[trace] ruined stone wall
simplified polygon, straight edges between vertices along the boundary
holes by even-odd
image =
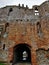
[[[41,17],[49,14],[49,1],[46,1],[40,5],[39,9],[40,15]]]
[[[19,44],[24,44],[24,43],[30,46],[31,46],[31,61],[32,65],[40,65],[47,64],[48,65],[49,63],[49,59],[46,58],[49,58],[49,53],[48,55],[49,51],[48,48],[49,50],[49,15],[42,16],[45,14],[45,13],[43,10],[44,14],[42,15],[42,10],[41,13],[42,17],[40,18],[36,18],[35,13],[34,15],[35,10],[31,9],[32,10],[28,9],[23,8],[25,9],[21,8],[19,9],[18,7],[12,6],[14,7],[9,7],[1,8],[0,13],[0,18],[1,22],[0,20],[0,25],[4,25],[3,26],[4,31],[3,34],[0,35],[3,37],[0,37],[0,42],[1,40],[0,44],[2,44],[0,47],[0,61],[4,61],[11,62],[9,61],[13,60],[13,50],[14,46],[18,45]],[[10,12],[9,14],[9,9],[11,9]],[[40,14],[40,11],[39,12]]]
[[[39,49],[38,48],[36,55],[37,53],[37,64],[40,65],[49,65],[49,50]]]
[[[36,56],[38,56],[36,55],[36,50],[41,48],[42,49],[48,50],[49,47],[49,23],[48,22],[49,21],[49,17],[43,19],[41,19],[42,20],[35,23],[29,22],[28,20],[27,22],[22,22],[22,21],[16,22],[16,21],[13,21],[12,23],[9,23],[9,27],[6,28],[6,32],[8,32],[8,34],[7,37],[4,38],[4,37],[2,39],[3,44],[5,44],[5,49],[3,50],[3,47],[2,47],[2,54],[3,54],[3,56],[1,56],[3,59],[5,61],[4,59],[6,59],[6,61],[11,61],[13,56],[13,48],[16,45],[20,44],[20,43],[23,44],[23,43],[28,44],[29,46],[31,46],[31,53],[32,54],[31,57],[32,57],[32,63],[36,63],[37,59]],[[40,29],[38,29],[39,22],[41,26],[41,30]],[[35,60],[34,60],[34,57],[35,57]],[[47,19],[45,20],[45,19]],[[38,23],[38,25],[37,24]],[[44,24],[44,23],[46,23]],[[40,28],[40,26],[39,27]],[[8,56],[6,57],[6,56]],[[39,31],[40,31],[40,32]],[[5,54],[5,55],[4,55]],[[36,56],[35,55],[36,55]],[[5,58],[4,58],[5,57]]]
[[[8,6],[6,7],[1,9],[0,12],[0,20],[6,20],[7,21],[14,20],[12,21],[16,20],[14,21],[18,20],[22,20],[27,21],[27,20],[34,21],[34,19],[38,19],[38,17],[35,17],[34,12],[34,10],[32,9],[28,9],[23,7],[13,6]]]

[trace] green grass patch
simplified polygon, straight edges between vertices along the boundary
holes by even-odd
[[[1,65],[5,65],[7,64],[1,63],[0,64]]]

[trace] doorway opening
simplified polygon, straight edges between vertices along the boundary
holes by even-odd
[[[20,63],[31,63],[31,53],[30,46],[26,44],[18,44],[20,45],[16,45],[14,48],[14,49],[13,53],[14,51],[13,58],[13,64]]]

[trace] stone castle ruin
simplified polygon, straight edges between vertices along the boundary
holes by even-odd
[[[0,9],[0,62],[8,62],[14,64],[12,65],[19,63],[22,64],[21,63],[27,63],[31,65],[49,65],[49,1],[45,1],[45,2],[38,6],[39,5],[35,5],[31,8],[33,9],[29,9],[27,5],[26,6],[25,8],[23,3],[21,7],[19,3],[19,6],[8,6],[1,8]]]

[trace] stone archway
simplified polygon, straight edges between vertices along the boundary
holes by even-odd
[[[14,52],[13,57],[13,65],[17,63],[30,63],[31,65],[31,53],[30,46],[26,44],[19,44],[15,46],[14,49],[13,54]]]

